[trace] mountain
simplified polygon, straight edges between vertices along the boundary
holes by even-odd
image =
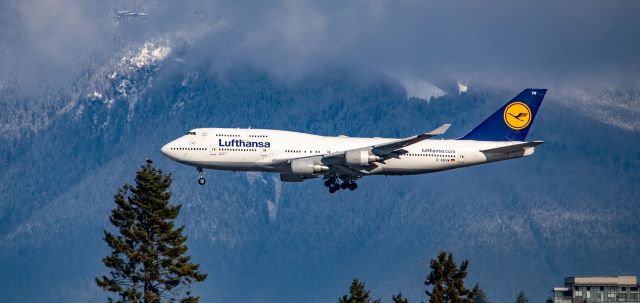
[[[588,97],[569,102],[549,92],[528,137],[546,141],[529,158],[421,176],[363,178],[357,191],[329,194],[318,179],[300,184],[281,183],[277,175],[207,171],[207,185],[198,186],[196,170],[167,160],[158,153],[163,144],[195,127],[244,127],[286,129],[330,135],[406,137],[446,123],[454,123],[446,137],[453,138],[464,134],[518,92],[514,90],[472,83],[463,95],[454,90],[427,100],[409,97],[401,83],[380,73],[328,67],[297,79],[284,79],[246,65],[220,70],[189,60],[188,50],[163,50],[148,44],[144,61],[124,60],[82,81],[76,87],[58,91],[54,99],[68,101],[27,107],[3,102],[0,174],[0,290],[3,302],[102,302],[105,296],[94,284],[92,279],[107,272],[99,261],[108,251],[101,237],[118,187],[131,180],[146,156],[152,158],[161,169],[173,173],[174,202],[183,204],[180,220],[185,226],[191,256],[210,277],[193,291],[205,302],[332,302],[345,293],[353,277],[366,281],[374,296],[389,301],[392,293],[403,292],[414,302],[425,300],[423,282],[428,270],[428,261],[442,248],[470,261],[470,283],[478,282],[494,302],[513,300],[522,288],[533,301],[543,301],[565,276],[588,274],[640,274],[640,186],[640,133],[634,128],[608,123],[615,115],[599,120],[588,114]]]

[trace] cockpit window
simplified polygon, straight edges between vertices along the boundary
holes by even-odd
[[[191,132],[191,131],[186,134],[188,135],[196,135],[196,132]]]

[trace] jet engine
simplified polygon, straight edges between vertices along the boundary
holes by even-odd
[[[354,150],[352,151],[346,151],[345,156],[346,164],[356,166],[363,166],[367,165],[372,162],[380,161],[382,158],[378,156],[374,155],[370,155],[368,151],[362,150]]]
[[[307,174],[305,175],[323,172],[329,170],[329,167],[321,164],[316,163],[313,159],[296,159],[291,161],[291,172],[294,174]]]

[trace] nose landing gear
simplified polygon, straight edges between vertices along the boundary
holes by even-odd
[[[197,167],[197,169],[199,177],[198,182],[200,185],[204,185],[206,182],[205,178],[204,177],[204,172],[202,168],[201,167]]]

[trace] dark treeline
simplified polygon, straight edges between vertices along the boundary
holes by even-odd
[[[111,250],[110,254],[102,259],[103,264],[109,269],[109,274],[95,279],[96,284],[104,290],[116,294],[116,299],[108,298],[109,302],[188,302],[193,303],[199,301],[199,297],[193,296],[189,290],[192,282],[203,282],[208,276],[199,270],[199,265],[191,262],[191,258],[186,255],[188,248],[186,244],[187,237],[183,235],[184,226],[176,227],[175,222],[180,212],[181,205],[171,204],[171,193],[169,189],[172,181],[171,176],[154,167],[151,159],[136,172],[135,185],[124,184],[114,197],[115,207],[111,212],[109,220],[114,227],[114,231],[104,230],[104,240]],[[469,263],[466,259],[458,266],[452,254],[441,250],[436,258],[430,261],[430,271],[424,282],[426,287],[425,294],[431,303],[482,303],[489,302],[485,293],[477,285],[469,290],[465,285]],[[381,299],[373,299],[364,282],[354,279],[347,294],[339,298],[339,303],[381,303]],[[410,303],[401,293],[397,293],[391,297],[393,303]],[[522,291],[516,303],[526,303],[527,299]]]
[[[109,273],[95,279],[96,284],[105,291],[116,294],[116,298],[108,298],[108,302],[147,303],[174,302],[195,303],[199,301],[199,297],[192,295],[190,290],[192,282],[203,282],[208,275],[200,271],[198,264],[193,263],[188,255],[187,238],[183,233],[185,226],[176,227],[175,222],[180,212],[181,205],[170,202],[172,194],[169,190],[172,180],[171,174],[166,174],[153,166],[153,162],[147,159],[147,163],[137,171],[134,185],[124,184],[114,197],[115,207],[108,218],[113,227],[113,231],[104,230],[104,240],[112,251],[102,259],[103,264],[109,269]],[[464,260],[458,265],[451,253],[440,251],[436,258],[429,261],[430,271],[423,282],[426,287],[424,292],[430,303],[491,303],[484,291],[476,284],[471,290],[465,286],[469,264],[469,260]],[[374,299],[364,282],[354,279],[350,285],[349,292],[338,299],[338,303],[382,303],[381,299]],[[391,296],[392,303],[409,303],[408,299],[400,292]],[[529,303],[524,291],[520,291],[515,303]]]
[[[485,293],[481,290],[477,284],[471,289],[468,289],[465,285],[465,281],[469,264],[468,260],[462,261],[458,267],[452,254],[444,251],[441,251],[436,258],[430,261],[430,272],[427,276],[424,282],[426,287],[425,294],[428,298],[430,303],[486,303],[490,302]],[[349,294],[343,296],[339,299],[339,303],[382,303],[380,299],[371,300],[370,290],[366,289],[364,282],[354,279],[350,287]],[[408,299],[404,297],[401,292],[392,296],[392,302],[397,303],[409,303]]]

